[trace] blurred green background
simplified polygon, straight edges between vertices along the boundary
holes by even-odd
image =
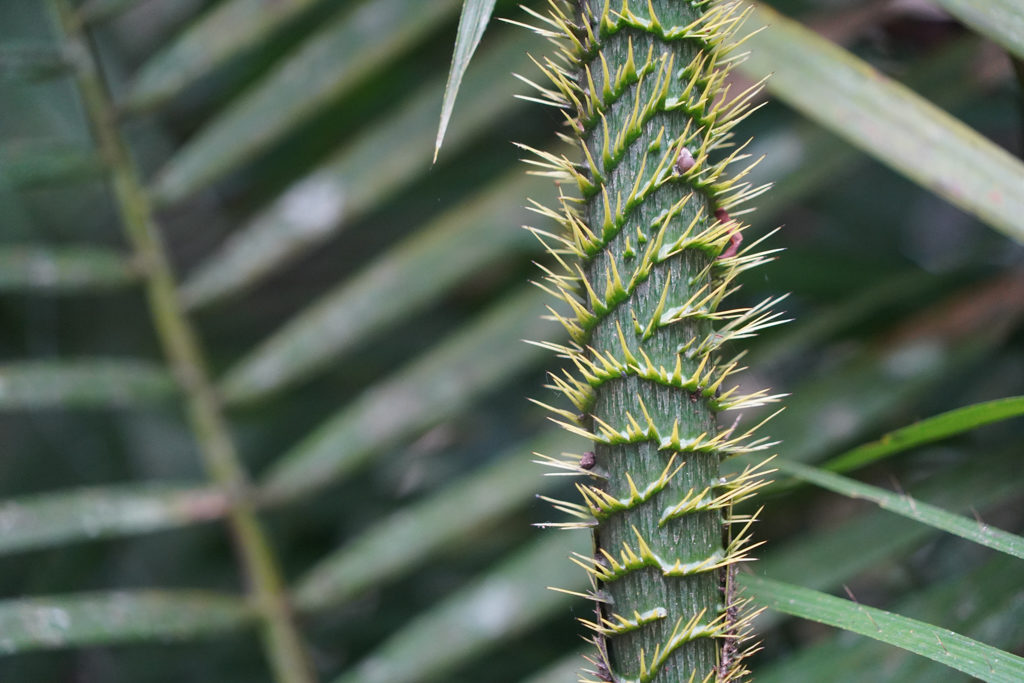
[[[548,48],[521,28],[493,21],[466,77],[438,163],[429,163],[460,7],[454,0],[139,0],[95,0],[82,9],[91,46],[120,114],[116,126],[128,143],[156,207],[160,229],[244,464],[267,500],[260,513],[285,578],[295,592],[300,626],[322,680],[573,681],[568,653],[586,650],[573,617],[587,617],[588,605],[543,587],[578,585],[584,577],[565,557],[587,539],[529,526],[558,514],[532,496],[563,485],[529,462],[531,450],[579,452],[581,445],[555,433],[528,397],[555,400],[543,385],[551,354],[520,341],[558,336],[541,317],[546,299],[527,285],[543,252],[521,224],[550,227],[525,208],[527,195],[543,201],[554,193],[545,180],[525,176],[516,142],[552,150],[561,115],[513,96],[530,92],[511,72],[541,79],[527,57]],[[6,0],[0,4],[0,494],[0,549],[0,598],[156,588],[242,594],[245,583],[216,498],[202,498],[208,484],[139,282],[146,276],[126,243],[105,167],[67,63],[90,58],[62,45],[46,2]],[[743,383],[793,394],[767,431],[786,458],[816,463],[917,419],[1023,391],[1024,250],[1002,232],[947,202],[957,187],[923,187],[874,158],[897,142],[881,130],[869,155],[839,138],[843,121],[824,127],[787,107],[779,91],[738,132],[762,161],[754,175],[775,187],[754,204],[748,241],[782,225],[764,246],[784,250],[773,263],[746,273],[736,306],[789,292],[784,308],[794,321],[751,342]],[[755,536],[768,542],[754,571],[858,600],[936,623],[1007,650],[1024,653],[1024,572],[997,554],[829,492],[792,485],[769,490]],[[822,34],[1017,156],[1024,127],[1019,86],[1008,54],[927,1],[778,0],[766,4]],[[134,634],[128,642],[0,656],[0,681],[271,681],[256,629],[247,617],[215,634]],[[863,469],[855,476],[1021,533],[1024,426],[1017,418],[926,446]],[[968,677],[895,649],[775,615],[761,623],[758,680],[959,681]],[[45,493],[70,506],[30,529],[19,507]],[[495,16],[527,20],[515,3],[500,1]],[[316,448],[326,469],[303,469]],[[69,496],[83,487],[99,487],[88,500]],[[875,99],[878,113],[900,105]]]

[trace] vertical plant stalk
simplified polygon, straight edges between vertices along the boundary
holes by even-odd
[[[145,292],[159,340],[185,396],[187,414],[208,476],[233,501],[227,520],[255,602],[263,617],[263,640],[276,680],[282,683],[314,683],[315,678],[285,592],[277,562],[251,500],[249,479],[242,465],[214,391],[196,335],[177,298],[174,276],[146,193],[127,146],[117,128],[115,111],[82,28],[65,0],[49,0],[65,40],[75,54],[75,77],[101,154],[109,165],[116,203],[126,236],[145,273]]]
[[[746,672],[739,646],[749,620],[733,587],[734,569],[752,547],[746,533],[753,519],[734,515],[731,508],[763,486],[761,465],[725,479],[720,474],[721,459],[769,447],[750,430],[718,429],[718,413],[762,405],[778,399],[764,391],[746,395],[723,385],[739,368],[739,358],[723,358],[723,345],[781,321],[770,300],[746,309],[718,310],[740,272],[768,260],[768,253],[740,249],[742,226],[733,209],[766,189],[751,187],[729,168],[747,157],[732,141],[732,128],[750,112],[759,84],[740,94],[729,94],[725,79],[737,61],[730,39],[747,14],[737,2],[666,0],[567,3],[551,0],[548,14],[534,14],[540,32],[558,45],[558,54],[540,65],[552,85],[538,88],[544,100],[563,111],[580,161],[533,149],[540,174],[554,177],[562,190],[558,207],[536,209],[561,224],[560,234],[534,230],[555,260],[542,285],[565,306],[550,309],[571,334],[570,344],[543,344],[569,360],[574,371],[552,376],[552,385],[573,403],[575,411],[547,406],[565,428],[594,440],[594,450],[572,460],[545,457],[546,464],[580,476],[581,502],[551,501],[578,520],[550,526],[594,529],[594,555],[573,559],[590,574],[597,615],[584,621],[597,649],[589,680],[668,683],[739,680]]]

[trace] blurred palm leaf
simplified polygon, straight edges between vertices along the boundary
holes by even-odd
[[[0,370],[1,481],[0,524],[0,650],[0,680],[288,680],[289,632],[300,639],[320,680],[564,681],[580,663],[572,615],[587,608],[543,586],[583,587],[566,556],[588,544],[583,536],[531,531],[532,495],[565,486],[529,463],[529,452],[578,452],[582,446],[548,431],[523,397],[541,397],[546,353],[519,340],[544,338],[543,298],[521,291],[541,250],[519,225],[541,221],[522,207],[552,189],[522,175],[511,140],[552,147],[559,117],[516,100],[513,70],[535,79],[526,54],[546,49],[526,32],[493,23],[464,75],[439,165],[430,166],[460,4],[391,0],[229,0],[183,3],[89,0],[61,26],[43,2],[0,3],[0,310],[6,322]],[[835,456],[866,440],[879,440],[834,462],[847,476],[827,482],[844,496],[869,494],[914,516],[914,503],[969,535],[997,527],[1018,548],[1022,531],[1019,397],[1023,381],[1021,252],[1021,163],[1003,148],[1019,134],[1013,80],[996,45],[1020,55],[1020,10],[1012,3],[935,2],[952,15],[916,4],[833,2],[825,14],[803,0],[779,0],[756,10],[768,29],[750,38],[749,77],[772,71],[772,102],[740,133],[755,136],[758,181],[776,183],[752,222],[788,253],[747,279],[741,298],[792,291],[788,306],[798,322],[757,342],[748,358],[759,383],[794,394],[772,428],[790,472],[822,485]],[[809,600],[801,615],[855,629],[871,604],[993,646],[1020,655],[1019,601],[998,599],[1023,590],[1018,560],[876,508],[786,480],[768,491],[759,535],[771,542],[750,584]],[[865,641],[826,639],[775,612],[760,623],[764,675],[823,681],[823,663],[848,662],[850,680],[965,680],[962,673]],[[144,254],[121,229],[148,205],[164,245]],[[118,119],[101,121],[74,81],[100,73]],[[176,334],[195,335],[205,350],[193,365],[165,360]],[[260,601],[284,581],[297,616]],[[846,584],[865,606],[835,603],[809,589],[845,595]],[[238,457],[200,460],[218,438]],[[182,276],[167,280],[151,253],[162,253]],[[123,141],[139,171],[108,151]],[[494,15],[523,19],[512,3],[500,2]],[[940,660],[953,641],[927,643]],[[115,135],[98,145],[89,130]]]

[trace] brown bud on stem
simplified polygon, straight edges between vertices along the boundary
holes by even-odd
[[[695,166],[695,160],[692,154],[686,146],[682,147],[675,163],[675,169],[678,174],[684,174]]]
[[[742,242],[742,235],[738,229],[734,225],[730,227],[729,242],[727,246],[721,253],[718,258],[730,258],[736,255]],[[724,224],[730,223],[731,219],[727,211],[720,208],[715,211],[715,216],[718,221]]]

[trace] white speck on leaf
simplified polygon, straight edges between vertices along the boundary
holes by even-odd
[[[939,344],[931,342],[920,342],[899,348],[891,353],[885,358],[884,365],[886,373],[895,378],[907,378],[917,376],[939,365],[944,357],[942,348]]]
[[[339,220],[343,212],[345,201],[344,193],[340,187],[328,178],[314,176],[303,181],[285,193],[280,204],[280,217],[300,233],[309,236],[317,236],[329,232]]]
[[[476,622],[479,628],[486,633],[493,636],[502,634],[510,621],[512,613],[519,607],[518,593],[513,585],[504,582],[500,582],[488,586],[477,599],[474,611],[477,617]]]

